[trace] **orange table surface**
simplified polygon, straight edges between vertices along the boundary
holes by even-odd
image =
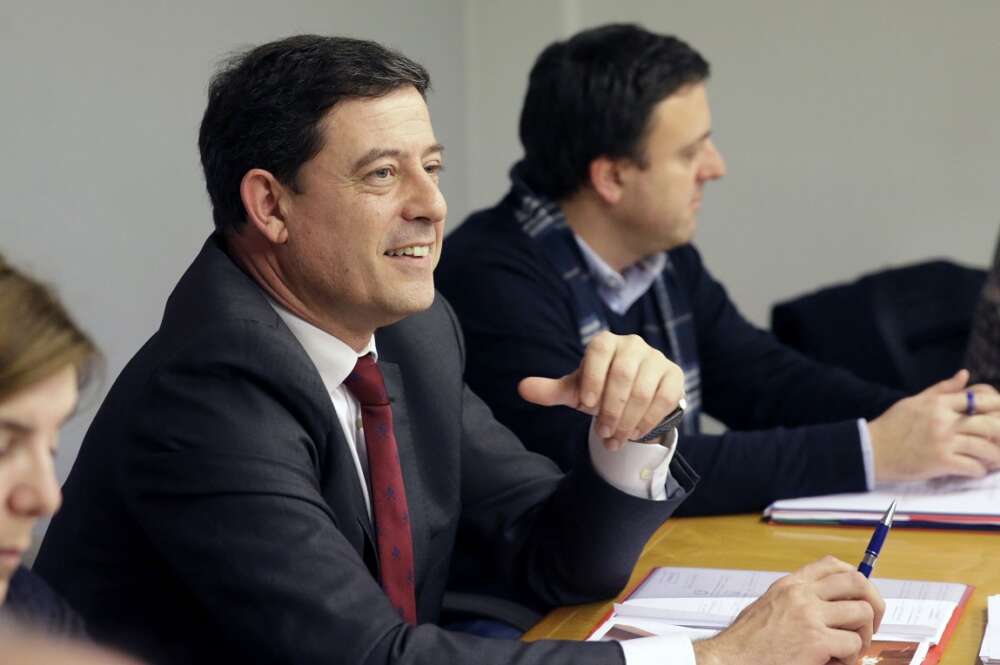
[[[691,566],[780,571],[791,571],[828,553],[850,563],[859,562],[873,529],[865,527],[793,526],[765,524],[756,514],[704,518],[676,518],[669,520],[655,532],[644,549],[628,586],[629,591],[654,568],[662,566]],[[895,528],[889,535],[875,568],[874,577],[959,582],[974,586],[975,591],[940,661],[941,665],[973,665],[977,662],[985,621],[986,596],[1000,593],[1000,533]],[[530,630],[524,639],[584,639],[612,606],[610,601],[556,609]]]

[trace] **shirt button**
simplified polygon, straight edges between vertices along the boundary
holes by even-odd
[[[641,480],[648,480],[652,477],[652,472],[649,468],[645,468],[641,470],[640,475]]]

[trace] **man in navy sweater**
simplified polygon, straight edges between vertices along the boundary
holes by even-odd
[[[871,489],[875,483],[946,475],[979,476],[1000,467],[1000,420],[993,413],[1000,399],[985,385],[968,389],[965,370],[911,398],[863,381],[848,373],[810,361],[743,319],[690,243],[705,184],[725,175],[725,163],[712,141],[706,86],[709,64],[684,42],[630,25],[611,25],[588,30],[549,46],[534,64],[519,124],[526,157],[511,170],[512,189],[497,206],[474,214],[449,237],[438,274],[438,285],[457,311],[468,342],[467,382],[526,445],[555,459],[564,468],[572,467],[580,453],[560,433],[589,428],[588,418],[567,408],[547,409],[519,398],[517,383],[527,375],[561,376],[577,366],[587,343],[600,331],[639,335],[684,368],[688,410],[679,447],[703,479],[700,487],[679,512],[705,514],[755,510],[778,498]],[[722,436],[705,436],[698,431],[698,415],[703,409],[732,428]]]

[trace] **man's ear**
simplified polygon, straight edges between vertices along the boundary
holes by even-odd
[[[614,159],[607,156],[600,156],[591,161],[589,168],[589,175],[591,187],[605,203],[613,205],[618,203],[623,196],[622,160]]]
[[[256,229],[269,241],[274,244],[284,244],[289,236],[282,202],[288,191],[269,171],[256,168],[248,171],[241,180],[240,193],[249,224]]]

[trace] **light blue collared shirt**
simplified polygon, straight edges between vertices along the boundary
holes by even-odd
[[[647,292],[666,265],[666,257],[662,252],[643,259],[619,273],[610,266],[578,235],[573,235],[592,274],[596,277],[599,294],[607,306],[618,315],[622,315]]]

